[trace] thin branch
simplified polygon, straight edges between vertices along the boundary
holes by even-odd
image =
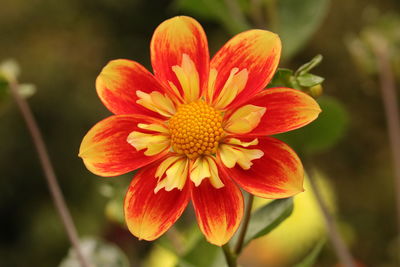
[[[48,186],[57,210],[63,223],[70,241],[74,248],[82,267],[89,267],[90,265],[85,258],[79,245],[79,241],[76,229],[58,184],[56,176],[49,157],[47,151],[45,144],[37,124],[28,104],[19,94],[18,89],[18,83],[15,81],[10,81],[10,86],[11,92],[25,121],[39,157],[41,165],[45,175]]]
[[[248,194],[248,199],[246,207],[245,214],[243,220],[243,224],[240,231],[239,235],[234,252],[235,252],[236,256],[240,254],[242,250],[245,237],[248,227],[249,222],[251,217],[251,213],[253,204],[254,197],[252,194]]]
[[[353,258],[350,252],[338,230],[337,226],[334,219],[327,206],[323,198],[319,188],[314,178],[315,176],[315,171],[312,167],[308,166],[307,171],[308,177],[313,191],[315,195],[316,199],[321,210],[327,227],[331,242],[336,253],[340,261],[344,267],[355,267]]]
[[[227,264],[230,267],[237,267],[237,258],[236,254],[233,253],[229,245],[229,243],[226,244],[222,246],[222,247]]]
[[[389,51],[387,42],[382,39],[375,38],[371,43],[375,57],[378,62],[378,66],[380,85],[387,123],[390,145],[392,156],[392,162],[394,170],[395,180],[395,190],[397,213],[398,232],[400,235],[400,124],[399,109],[396,91],[395,80],[389,57],[388,51]]]

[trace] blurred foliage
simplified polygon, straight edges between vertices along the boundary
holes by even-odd
[[[346,44],[353,60],[361,73],[368,75],[374,75],[378,73],[377,64],[377,60],[372,50],[373,42],[380,42],[380,45],[383,45],[388,54],[397,77],[400,77],[400,14],[396,13],[390,13],[382,14],[375,8],[369,7],[366,11],[368,14],[368,23],[361,31],[359,35],[349,35],[346,40]]]
[[[90,265],[98,267],[128,267],[130,266],[127,258],[121,250],[116,246],[112,244],[93,238],[86,237],[81,240],[80,244],[83,254],[88,261]],[[71,248],[67,256],[61,263],[58,267],[75,267],[81,265],[78,259],[74,249]]]
[[[0,62],[0,114],[8,107],[11,100],[11,94],[9,86],[10,82],[15,82],[20,74],[20,68],[17,62],[12,59],[8,59]],[[24,84],[19,84],[17,89],[21,96],[25,98],[31,97],[36,91],[35,85],[23,83]]]
[[[203,19],[217,21],[232,35],[251,28],[264,28],[279,34],[283,44],[282,58],[288,59],[295,55],[306,43],[321,24],[328,10],[329,0],[305,0],[301,1],[295,0],[255,0],[251,1],[245,0],[175,0],[174,5],[176,9]]]
[[[313,191],[307,177],[306,177],[304,185],[306,191],[293,197],[293,211],[289,218],[285,220],[275,229],[267,235],[253,241],[249,245],[244,251],[241,260],[244,266],[294,266],[294,264],[302,262],[304,263],[308,260],[313,260],[310,255],[317,246],[323,246],[319,243],[326,241],[326,229],[322,213],[318,205]],[[337,209],[334,191],[328,179],[319,171],[315,177],[314,177],[321,191],[323,197],[328,206],[330,211],[335,214]],[[271,200],[256,198],[254,203],[256,208],[271,202]]]

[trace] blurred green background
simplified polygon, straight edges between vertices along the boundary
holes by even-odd
[[[319,129],[307,128],[282,137],[301,153],[310,157],[316,166],[326,174],[336,193],[338,216],[352,252],[357,259],[368,266],[395,266],[394,262],[396,230],[393,182],[390,152],[378,80],[370,54],[360,47],[351,49],[356,36],[366,28],[389,16],[391,25],[396,25],[398,42],[400,2],[393,0],[338,0],[332,1],[318,0],[308,1],[284,0],[276,5],[288,5],[286,12],[276,14],[269,9],[253,10],[251,6],[263,1],[237,1],[244,12],[244,19],[222,8],[211,1],[125,0],[59,0],[2,0],[0,4],[0,61],[9,58],[16,59],[21,67],[20,81],[37,85],[37,93],[28,100],[42,130],[60,183],[80,234],[84,236],[96,236],[117,244],[128,256],[133,266],[139,266],[153,244],[139,241],[112,218],[115,211],[104,211],[110,195],[119,188],[125,189],[133,174],[117,178],[99,178],[87,171],[77,154],[81,139],[92,125],[110,114],[97,98],[94,82],[102,67],[110,60],[120,58],[134,59],[150,69],[149,46],[152,33],[158,24],[169,17],[180,14],[192,15],[201,22],[208,36],[211,55],[234,34],[249,27],[266,26],[282,33],[285,57],[279,67],[295,69],[318,54],[322,54],[325,60],[312,72],[325,78],[324,95],[320,100],[322,106],[328,107]],[[23,121],[14,103],[7,98],[0,105],[0,266],[57,266],[67,254],[69,243],[52,203],[37,157]],[[333,266],[338,262],[328,244],[319,258],[317,266]],[[306,5],[311,5],[311,14],[301,9]],[[305,14],[299,23],[293,14]],[[194,221],[194,217],[186,216],[185,220]],[[113,206],[122,208],[122,201]],[[215,1],[224,4],[232,1]],[[261,11],[262,18],[256,18]]]

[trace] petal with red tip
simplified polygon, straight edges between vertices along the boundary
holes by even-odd
[[[145,123],[149,124],[154,123],[162,123],[149,117],[130,115],[113,115],[101,121],[91,128],[82,141],[79,152],[79,156],[83,159],[84,163],[89,170],[95,174],[107,177],[120,175],[131,171],[146,165],[158,159],[168,153],[168,148],[160,153],[155,155],[149,156],[144,155],[146,150],[137,151],[134,146],[128,143],[127,139],[130,133],[134,131],[142,132],[145,131],[150,133],[151,131],[139,128],[137,124]]]
[[[190,187],[188,184],[181,190],[175,189],[168,191],[161,189],[155,194],[155,190],[158,179],[154,177],[160,161],[157,161],[149,166],[141,169],[133,179],[130,185],[124,201],[124,210],[126,223],[131,233],[140,239],[151,241],[157,238],[167,231],[176,221],[180,217],[187,205],[190,198]]]
[[[318,116],[321,110],[317,102],[310,96],[298,90],[287,88],[269,88],[258,94],[245,104],[248,105],[253,105],[266,108],[266,110],[257,126],[251,132],[244,134],[247,136],[253,136],[272,135],[296,129],[304,126],[315,120]]]
[[[148,115],[156,117],[160,117],[159,114],[146,108],[138,103],[139,98],[136,91],[139,91],[150,94],[152,92],[158,92],[162,94],[165,94],[163,87],[159,84],[153,75],[141,65],[138,63],[133,61],[121,59],[111,61],[103,68],[96,81],[96,90],[101,100],[108,109],[115,114],[137,114]]]
[[[161,81],[168,85],[168,81],[172,82],[178,90],[181,96],[183,96],[183,92],[181,85],[173,68],[175,66],[181,66],[185,55],[193,62],[198,73],[200,90],[202,91],[207,83],[209,66],[209,55],[207,39],[204,31],[200,24],[191,17],[183,16],[178,16],[165,21],[158,26],[153,35],[151,42],[151,60],[155,76]]]
[[[219,164],[224,173],[229,177],[236,181],[243,189],[256,196],[267,198],[284,198],[292,196],[303,191],[303,185],[304,171],[300,160],[294,151],[286,144],[275,138],[266,137],[264,138],[259,138],[259,144],[251,147],[263,151],[264,155],[260,158],[252,161],[253,165],[247,170],[245,170],[237,164],[232,168],[228,168],[219,160]]]
[[[231,71],[235,68],[239,71],[246,69],[247,73],[247,82],[243,89],[235,96],[233,101],[227,106],[230,107],[240,105],[259,92],[268,84],[276,70],[280,58],[281,48],[281,42],[277,34],[263,30],[249,30],[235,36],[224,45],[216,54],[212,59],[210,65],[211,69],[217,72],[217,76],[213,82],[214,89],[213,102],[217,99],[229,77],[231,76]]]
[[[201,230],[209,242],[216,245],[221,246],[228,242],[236,231],[240,224],[243,214],[243,206],[244,206],[242,193],[231,179],[220,176],[222,182],[224,186],[220,188],[216,188],[210,183],[210,179],[204,179],[199,186],[192,185],[192,199],[198,223]]]

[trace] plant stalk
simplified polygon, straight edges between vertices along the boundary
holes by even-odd
[[[90,265],[84,256],[79,244],[78,234],[70,213],[67,206],[60,188],[52,165],[42,136],[32,112],[26,100],[19,95],[18,88],[18,83],[15,81],[10,81],[9,85],[11,92],[24,119],[27,127],[31,136],[36,150],[39,157],[42,168],[44,172],[48,187],[55,205],[70,241],[75,250],[79,261],[82,267],[90,267]]]
[[[312,167],[308,166],[308,172],[307,172],[310,183],[318,204],[321,210],[327,227],[331,242],[336,253],[341,263],[345,267],[355,267],[353,258],[350,252],[338,230],[337,226],[334,219],[327,206],[323,198],[320,190],[314,178],[315,176],[315,171]]]
[[[226,244],[222,246],[222,247],[224,254],[228,267],[237,267],[237,255],[233,252],[232,251],[229,245],[229,243]]]
[[[240,231],[239,236],[237,241],[236,246],[234,251],[236,255],[239,255],[241,253],[244,243],[244,241],[250,220],[254,197],[252,194],[248,194],[248,199],[246,207],[245,214],[243,220],[243,224]]]
[[[400,237],[400,122],[398,98],[396,91],[395,79],[391,65],[389,52],[390,50],[388,41],[378,34],[370,33],[368,37],[373,52],[377,61],[380,86],[385,113],[386,120],[388,129],[388,133],[390,148],[392,155],[392,163],[394,170],[394,188],[396,201],[397,219],[397,232]],[[400,253],[400,242],[398,245],[398,250]]]

